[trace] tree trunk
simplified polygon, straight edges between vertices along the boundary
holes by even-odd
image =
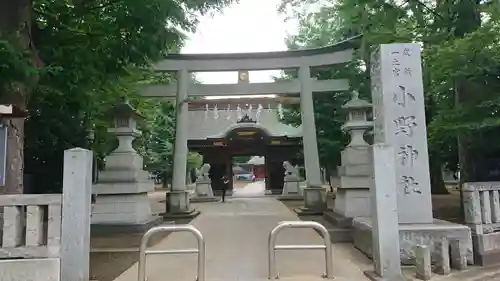
[[[476,31],[481,25],[481,18],[479,0],[461,0],[454,3],[448,3],[449,7],[452,11],[450,19],[453,19],[453,35],[458,38],[464,37],[467,34]],[[460,181],[459,186],[460,190],[461,210],[462,220],[464,215],[463,196],[463,192],[462,187],[464,182],[468,181],[476,177],[475,173],[473,152],[470,144],[473,140],[473,136],[465,132],[460,132],[457,137],[460,172]],[[455,105],[458,107],[473,100],[478,98],[471,86],[472,82],[463,76],[455,80]]]
[[[444,182],[442,170],[442,164],[438,157],[434,157],[431,155],[429,155],[430,172],[431,186],[431,193],[434,194],[449,194],[449,192]]]
[[[331,193],[334,193],[334,191],[331,180],[331,167],[328,165],[326,165],[325,168],[325,176],[327,180],[330,190]]]
[[[32,9],[30,0],[2,0],[0,3],[0,35],[2,39],[7,40],[21,52],[29,52],[32,56],[32,62],[33,66],[38,66],[39,62],[31,40],[31,15]],[[8,133],[6,158],[6,183],[2,193],[23,193],[24,157],[23,153],[24,147],[24,119],[7,119],[2,122],[7,126]],[[23,81],[24,83],[15,83],[6,89],[2,89],[0,101],[4,104],[13,104],[23,110],[26,110],[26,97],[29,91],[27,81]]]

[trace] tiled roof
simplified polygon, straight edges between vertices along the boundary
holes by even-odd
[[[266,109],[261,111],[259,118],[256,117],[256,111],[249,114],[245,111],[242,115],[248,114],[250,118],[258,122],[255,123],[237,123],[238,119],[238,114],[236,110],[221,110],[217,112],[217,118],[214,117],[215,113],[212,111],[189,111],[189,135],[188,139],[193,140],[198,140],[210,138],[218,138],[223,137],[232,130],[243,127],[255,127],[263,130],[272,136],[302,137],[302,126],[296,127],[285,124],[279,121],[278,115],[275,108],[270,111]]]

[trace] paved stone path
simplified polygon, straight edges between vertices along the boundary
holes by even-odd
[[[279,221],[288,220],[297,220],[296,215],[280,202],[272,198],[232,198],[226,203],[206,203],[194,205],[203,213],[190,223],[203,233],[206,243],[206,281],[256,281],[267,280],[267,242],[269,233]],[[277,268],[280,272],[280,280],[299,281],[307,281],[324,280],[320,276],[324,271],[324,252],[317,250],[277,252]],[[147,263],[147,281],[180,281],[195,280],[196,270],[196,255],[171,255],[169,256],[149,256]],[[349,244],[335,244],[333,256],[335,280],[357,281],[366,280],[361,271],[371,268],[371,262]],[[278,238],[278,244],[318,244],[323,241],[315,231],[307,229],[293,229],[283,231]],[[169,249],[192,248],[196,247],[196,240],[187,233],[173,233],[156,245],[153,249]],[[137,263],[115,280],[120,281],[137,281]]]
[[[265,194],[265,181],[255,181],[257,182],[252,182],[247,184],[243,187],[239,188],[235,188],[234,187],[232,196],[235,197],[249,197],[264,196]]]

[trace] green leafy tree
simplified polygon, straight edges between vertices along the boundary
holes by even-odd
[[[396,42],[421,42],[423,47],[423,63],[426,111],[428,125],[430,168],[433,193],[446,193],[441,173],[442,165],[454,171],[460,168],[464,174],[462,180],[473,180],[485,176],[480,172],[487,170],[488,156],[494,156],[498,158],[500,145],[494,141],[498,136],[498,65],[499,5],[493,1],[482,2],[476,1],[426,1],[412,0],[397,4],[391,1],[373,0],[341,1],[322,0],[312,10],[308,0],[282,0],[281,11],[293,11],[293,15],[299,22],[299,32],[288,40],[290,49],[323,46],[346,39],[357,34],[363,34],[361,46],[354,61],[343,70],[342,76],[349,79],[354,90],[358,90],[364,98],[369,99],[370,95],[369,85],[370,53],[377,44]],[[328,102],[315,103],[318,138],[320,150],[326,150],[332,155],[338,155],[344,144],[340,142],[337,147],[323,144],[333,140],[342,140],[338,127],[343,121],[334,109],[338,109],[342,101],[335,99]],[[336,77],[337,72],[334,70],[323,79]],[[333,121],[329,124],[320,122],[323,116]],[[296,110],[292,108],[293,116],[297,117]],[[324,135],[320,132],[331,132]]]
[[[134,85],[145,77],[137,74],[137,69],[161,58],[169,51],[178,51],[182,45],[185,31],[193,31],[196,25],[196,14],[218,9],[228,4],[232,0],[194,0],[190,1],[154,0],[137,1],[127,0],[68,1],[50,0],[9,0],[0,2],[0,56],[2,63],[0,70],[0,102],[14,104],[23,109],[28,109],[30,115],[26,122],[26,132],[23,118],[6,121],[9,131],[7,159],[8,164],[6,192],[14,193],[23,191],[24,162],[28,174],[32,175],[38,187],[44,189],[49,186],[59,185],[61,180],[63,150],[74,146],[89,147],[88,130],[95,126],[96,140],[94,147],[100,155],[108,152],[114,144],[104,132],[108,121],[105,117],[106,110],[123,96],[133,96]],[[23,153],[26,146],[26,161]]]

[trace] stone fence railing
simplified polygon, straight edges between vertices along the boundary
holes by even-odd
[[[2,221],[0,229],[0,280],[75,281],[89,280],[90,225],[92,182],[92,152],[81,148],[75,148],[64,151],[63,184],[63,194],[44,194],[34,195],[28,194],[0,195],[0,220]]]
[[[500,186],[500,182],[472,182],[464,184],[463,191],[463,199],[465,214],[465,223],[471,228],[474,251],[474,259],[479,265],[488,266],[500,263]]]
[[[492,233],[500,230],[500,182],[472,182],[470,183],[465,183],[463,188],[464,196],[465,222],[472,230],[476,234],[483,234]]]
[[[0,207],[3,207],[2,243],[0,249],[0,259],[11,258],[42,258],[59,257],[60,253],[62,197],[60,194],[54,194],[32,195],[23,194],[19,195],[0,195]]]

